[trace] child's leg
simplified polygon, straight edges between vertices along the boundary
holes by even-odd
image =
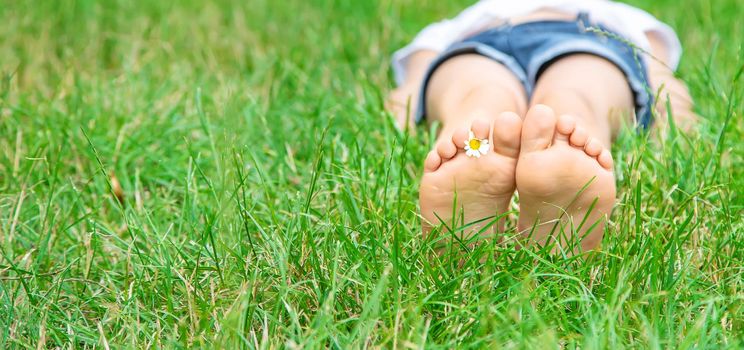
[[[582,245],[584,249],[595,248],[601,239],[606,216],[610,214],[615,198],[615,186],[612,168],[612,159],[608,149],[623,117],[628,118],[632,116],[633,102],[632,95],[624,74],[611,63],[601,58],[583,54],[575,54],[561,59],[549,66],[539,79],[523,125],[520,156],[516,174],[517,189],[520,195],[520,213],[519,228],[524,234],[531,234],[539,242],[545,242],[557,222],[565,226],[566,233],[571,232],[571,224],[583,238]],[[535,223],[540,224],[531,232]]]
[[[516,76],[504,66],[487,57],[473,54],[457,56],[446,61],[436,69],[429,81],[425,100],[428,122],[439,121],[443,124],[442,134],[451,133],[457,127],[472,122],[473,118],[482,117],[492,119],[501,112],[515,112],[522,117],[527,110],[527,98],[523,86]]]
[[[521,129],[521,119],[516,113],[523,115],[527,105],[525,92],[520,82],[508,69],[491,59],[476,55],[462,55],[446,60],[433,74],[428,84],[425,103],[429,121],[439,120],[443,127],[436,144],[425,160],[425,168],[420,189],[420,205],[425,233],[442,220],[448,226],[452,225],[453,208],[457,217],[464,214],[451,229],[456,230],[463,222],[467,223],[501,214],[506,211],[516,185],[514,180]],[[463,150],[470,129],[479,139],[490,139],[491,150],[479,158],[468,157]],[[492,220],[488,220],[464,230],[466,234],[478,231]],[[486,232],[491,233],[501,225],[495,225]]]

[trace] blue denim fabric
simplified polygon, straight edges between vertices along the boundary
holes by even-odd
[[[647,128],[652,121],[653,96],[650,91],[645,63],[638,51],[619,35],[607,29],[600,24],[593,24],[589,22],[586,15],[581,13],[575,21],[538,21],[514,25],[506,24],[474,35],[452,45],[431,64],[423,82],[416,119],[419,122],[425,119],[425,94],[428,82],[434,70],[446,60],[461,54],[479,54],[490,58],[506,66],[522,82],[529,99],[539,76],[548,65],[563,56],[576,53],[586,53],[601,57],[615,64],[624,74],[633,93],[635,101],[637,123],[643,128]]]

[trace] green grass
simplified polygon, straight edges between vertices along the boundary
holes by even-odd
[[[696,132],[686,136],[668,129],[669,138],[625,132],[614,149],[620,197],[599,254],[570,257],[491,243],[475,251],[437,256],[430,240],[422,240],[417,215],[417,179],[432,136],[423,130],[410,139],[397,132],[384,116],[381,99],[391,86],[390,54],[429,22],[455,14],[466,2],[302,0],[201,1],[0,1],[0,348],[141,348],[145,347],[344,348],[369,347],[398,348],[739,348],[744,347],[744,206],[742,48],[741,6],[737,0],[634,1],[678,29],[686,50],[679,76],[689,84],[702,119]],[[111,173],[122,183],[123,205],[111,194]]]

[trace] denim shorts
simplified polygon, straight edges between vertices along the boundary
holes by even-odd
[[[417,122],[423,121],[426,115],[425,106],[425,95],[428,83],[434,71],[446,60],[462,54],[478,54],[492,59],[504,65],[521,81],[529,99],[539,76],[551,63],[564,56],[577,53],[590,54],[604,58],[615,65],[623,72],[634,96],[636,121],[643,128],[649,127],[652,119],[653,96],[650,91],[645,63],[638,51],[625,39],[601,25],[590,23],[586,14],[581,13],[575,21],[540,21],[523,23],[515,25],[506,24],[474,35],[452,45],[436,58],[429,68],[423,81],[416,117]]]

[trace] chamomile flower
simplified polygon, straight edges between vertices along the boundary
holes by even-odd
[[[468,140],[464,141],[465,144],[466,156],[480,158],[481,155],[485,155],[490,149],[490,145],[488,139],[479,139],[475,137],[474,133],[470,130]]]

